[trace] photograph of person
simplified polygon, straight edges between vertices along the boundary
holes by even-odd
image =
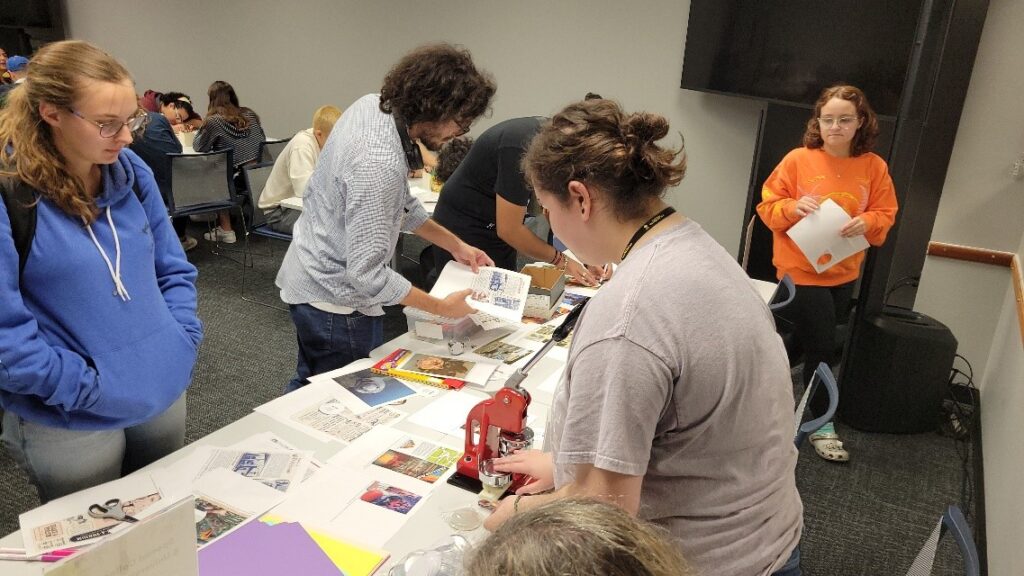
[[[445,377],[458,378],[462,379],[467,376],[475,364],[470,361],[458,360],[441,356],[417,354],[410,358],[403,367],[405,369],[427,374]]]

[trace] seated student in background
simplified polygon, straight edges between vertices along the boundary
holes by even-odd
[[[531,196],[520,166],[523,153],[545,119],[541,117],[525,117],[503,121],[484,131],[476,140],[466,156],[446,182],[432,217],[464,241],[485,251],[498,267],[513,270],[517,269],[517,252],[537,260],[551,263],[588,285],[596,284],[598,277],[579,262],[566,256],[535,235],[523,222]],[[428,287],[432,286],[445,266],[453,257],[443,249],[435,246],[431,248],[432,270],[425,280]]]
[[[618,507],[597,500],[573,498],[555,501],[516,515],[472,550],[465,562],[465,576],[593,576],[691,576],[695,573],[690,569],[670,535],[660,528],[631,516]]]
[[[236,171],[243,165],[257,161],[260,150],[260,143],[266,139],[257,114],[249,108],[241,107],[235,91],[231,85],[222,81],[215,81],[208,89],[209,102],[207,118],[196,134],[193,147],[196,152],[207,152],[233,149],[233,161]],[[232,228],[229,211],[220,211],[218,215],[218,225],[210,232],[204,233],[204,239],[229,244],[236,242],[236,235]],[[236,188],[244,191],[244,185],[236,175]]]
[[[170,124],[163,115],[155,112],[147,112],[148,123],[143,133],[135,136],[130,147],[151,169],[166,206],[170,208],[171,202],[170,160],[166,154],[182,153],[182,144],[174,134]],[[173,227],[184,249],[188,251],[196,247],[198,243],[196,239],[187,236],[186,231],[188,220],[187,216],[172,219]]]
[[[496,470],[529,474],[536,480],[502,502],[484,525],[493,530],[517,513],[557,499],[574,496],[610,499],[629,513],[669,529],[697,573],[723,576],[798,575],[802,508],[795,481],[796,450],[793,444],[793,393],[786,353],[769,311],[734,258],[693,221],[674,211],[662,198],[685,174],[685,155],[656,144],[670,133],[665,117],[647,113],[627,114],[612,100],[592,100],[569,105],[540,130],[523,158],[524,169],[558,237],[586,261],[619,263],[615,276],[589,301],[576,326],[564,376],[554,393],[545,436],[546,451],[524,451],[495,460]]]
[[[190,97],[180,92],[168,92],[159,95],[159,103],[160,111],[170,124],[175,132],[189,132],[197,130],[203,125],[203,117],[195,112]]]
[[[279,206],[282,200],[293,197],[302,197],[309,179],[317,162],[320,152],[341,112],[337,107],[327,105],[317,109],[313,116],[312,128],[305,129],[297,133],[291,138],[277,158],[264,188],[259,195],[259,208],[265,211],[267,224],[275,231],[291,235],[294,224],[302,212]]]

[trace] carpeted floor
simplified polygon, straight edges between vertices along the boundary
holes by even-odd
[[[904,575],[947,504],[959,502],[962,472],[954,441],[937,434],[899,435],[865,434],[838,424],[839,431],[851,453],[851,462],[840,465],[818,459],[809,444],[804,446],[796,473],[805,509],[805,528],[802,544],[804,574],[813,576]],[[240,299],[241,266],[210,253],[209,244],[202,242],[189,256],[199,269],[199,313],[205,325],[205,336],[189,395],[187,440],[191,442],[249,413],[254,407],[277,396],[295,368],[294,331],[288,313],[247,302]],[[18,515],[38,505],[37,495],[5,450],[0,449],[0,535],[18,529]],[[255,267],[246,271],[249,295],[279,305],[273,283],[285,244],[258,239],[253,242],[253,250],[266,254],[273,247],[273,255],[255,257]],[[934,575],[963,574],[959,558],[947,537],[941,546]],[[385,340],[406,331],[405,317],[397,306],[387,312]],[[411,277],[417,275],[414,259],[423,245],[414,241],[406,244],[401,269]]]

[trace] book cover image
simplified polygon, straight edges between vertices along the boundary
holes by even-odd
[[[393,450],[389,450],[377,458],[373,463],[378,466],[425,482],[433,484],[447,472],[449,468],[443,465],[431,462],[421,458]]]
[[[465,379],[475,365],[473,361],[459,360],[443,356],[423,354],[415,354],[402,365],[402,369],[440,377]]]
[[[408,514],[423,497],[405,490],[379,482],[372,482],[360,497],[362,501],[396,512],[403,514]]]
[[[336,377],[334,381],[356,396],[361,401],[371,407],[375,407],[385,404],[391,403],[416,394],[415,390],[395,378],[376,374],[367,369],[357,372]]]

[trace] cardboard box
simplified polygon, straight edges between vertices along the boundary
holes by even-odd
[[[564,294],[566,278],[562,271],[550,265],[538,263],[525,265],[521,272],[531,277],[531,283],[528,293],[524,315],[535,318],[550,319],[560,304]]]

